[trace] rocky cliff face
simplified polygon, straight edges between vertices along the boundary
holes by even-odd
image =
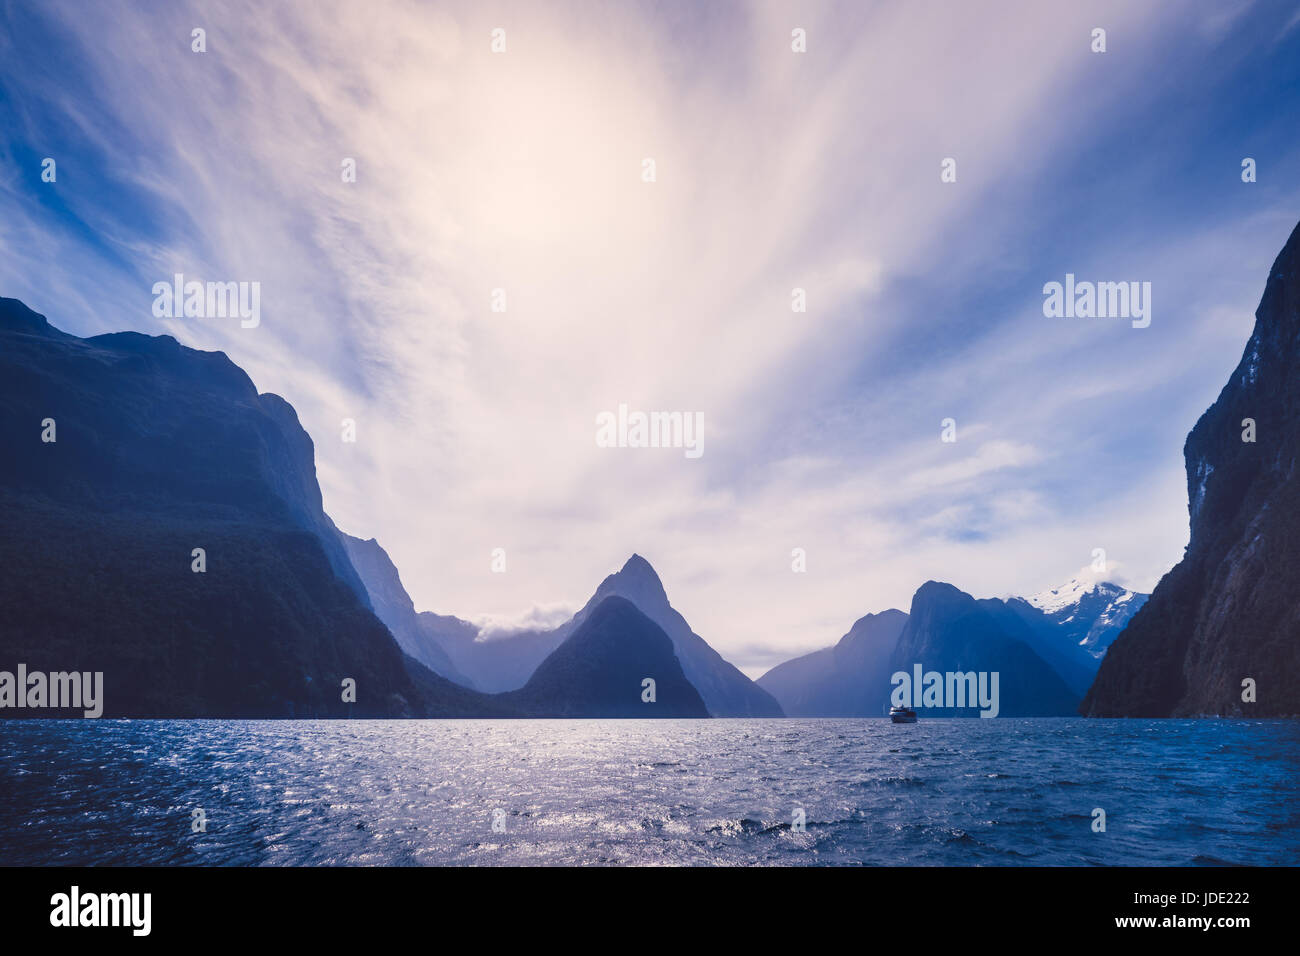
[[[1188,478],[1190,540],[1183,560],[1162,579],[1147,602],[1110,649],[1082,705],[1081,712],[1095,716],[1185,716],[1198,714],[1272,716],[1300,714],[1300,435],[1300,229],[1298,225],[1272,267],[1244,355],[1214,404],[1204,413],[1187,438],[1184,451]],[[1256,701],[1243,701],[1244,681],[1255,682]],[[1252,420],[1255,441],[1242,438]]]
[[[170,337],[119,333],[83,339],[62,333],[15,299],[0,299],[0,568],[0,669],[23,663],[32,671],[103,671],[105,716],[174,717],[390,716],[485,712],[487,701],[428,672],[403,654],[371,606],[321,502],[311,441],[287,401],[257,391],[249,377],[223,354],[186,349]],[[356,703],[342,701],[343,679],[356,680]],[[194,549],[203,549],[204,571],[195,571]]]

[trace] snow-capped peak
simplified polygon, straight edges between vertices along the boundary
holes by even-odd
[[[1061,635],[1099,660],[1111,643],[1123,630],[1129,621],[1142,607],[1149,596],[1131,590],[1104,579],[1104,573],[1085,568],[1064,585],[1043,591],[1022,599],[1042,612],[1061,630]]]
[[[1067,583],[1056,588],[1046,590],[1025,598],[1027,602],[1048,614],[1052,614],[1079,603],[1082,598],[1096,590],[1101,582],[1094,578],[1074,577]]]
[[[1110,606],[1126,604],[1135,596],[1135,592],[1105,579],[1106,571],[1098,571],[1086,566],[1064,585],[1046,590],[1025,598],[1028,603],[1051,615],[1076,606],[1087,596],[1100,591],[1102,596]]]

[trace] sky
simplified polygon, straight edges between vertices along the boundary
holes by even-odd
[[[1213,3],[386,3],[0,3],[0,295],[18,298],[74,335],[131,329],[226,353],[265,391],[286,397],[313,438],[326,509],[343,531],[383,544],[418,607],[501,627],[561,622],[635,551],[649,559],[692,628],[749,674],[835,641],[864,613],[902,607],[925,580],[945,580],[980,597],[1034,593],[1070,580],[1104,548],[1108,578],[1146,592],[1180,559],[1189,533],[1182,442],[1239,361],[1270,264],[1300,216],[1300,14],[1292,3]],[[195,280],[260,282],[261,320],[155,317],[153,285],[178,273]],[[1043,286],[1069,274],[1083,280],[1151,282],[1151,320],[1045,317]],[[600,447],[596,419],[619,408],[700,414],[704,449]],[[1256,182],[1241,181],[1244,158],[1256,160]]]

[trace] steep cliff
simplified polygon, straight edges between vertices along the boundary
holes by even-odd
[[[1183,560],[1160,581],[1148,601],[1112,645],[1080,709],[1092,716],[1300,715],[1300,443],[1300,226],[1296,227],[1272,267],[1243,356],[1215,403],[1203,414],[1187,438],[1184,450],[1188,480],[1190,539]],[[1256,701],[1246,701],[1248,683],[1253,683]]]

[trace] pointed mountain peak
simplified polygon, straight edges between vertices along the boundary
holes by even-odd
[[[625,563],[619,571],[606,577],[597,592],[597,598],[613,593],[624,596],[648,613],[653,609],[661,605],[667,605],[668,601],[661,579],[647,560],[635,552]]]
[[[639,554],[633,553],[622,567],[619,573],[634,577],[646,576],[658,581],[658,576],[649,562]]]
[[[709,717],[709,710],[698,691],[686,677],[670,636],[633,602],[615,593],[604,597],[565,641],[539,664],[525,685],[511,696],[526,703],[526,711],[540,716],[575,717]],[[641,699],[641,682],[646,675],[654,675],[657,698],[653,708]]]

